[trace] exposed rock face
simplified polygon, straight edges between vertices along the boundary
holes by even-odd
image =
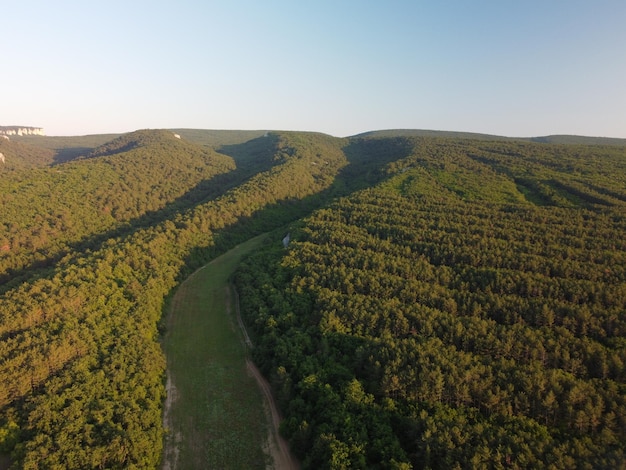
[[[0,126],[0,135],[8,136],[11,135],[16,135],[20,136],[25,135],[45,135],[43,128],[22,126]]]

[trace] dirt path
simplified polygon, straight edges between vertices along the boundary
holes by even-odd
[[[179,454],[179,448],[182,437],[179,432],[171,431],[174,429],[172,417],[172,408],[177,398],[177,391],[169,368],[166,368],[166,397],[163,409],[163,428],[173,433],[166,436],[164,444],[163,458],[161,470],[176,470]],[[175,295],[172,300],[172,304],[167,315],[167,326],[166,331],[170,332],[173,322],[173,315],[180,307],[179,297]],[[204,266],[197,271],[205,268]],[[181,286],[186,282],[185,280]]]
[[[175,470],[178,459],[179,451],[179,446],[181,438],[180,433],[175,432],[173,435],[167,436],[164,448],[164,454],[162,466],[162,470]],[[163,425],[165,429],[173,430],[171,412],[172,405],[176,400],[177,392],[172,380],[171,374],[168,371],[166,382],[166,399],[164,404],[163,419]]]
[[[271,431],[268,437],[268,448],[274,462],[274,470],[298,470],[300,467],[296,459],[292,457],[287,441],[280,435],[279,428],[282,418],[276,404],[269,384],[252,361],[246,357],[246,363],[248,371],[256,380],[265,398],[266,407],[269,411],[268,416]],[[242,332],[246,346],[252,348],[253,346],[241,317],[239,306],[239,297],[237,292],[233,285],[233,292],[235,300],[235,311],[238,324]]]
[[[269,384],[262,375],[258,369],[250,359],[246,359],[247,368],[251,374],[257,381],[265,397],[267,407],[271,416],[271,432],[268,438],[268,447],[274,463],[273,470],[298,470],[300,467],[296,460],[292,457],[286,440],[279,434],[279,429],[281,417],[275,403]]]
[[[237,322],[243,335],[245,344],[248,348],[253,349],[253,345],[251,341],[241,317],[240,311],[239,296],[235,287],[232,285],[234,300],[235,298],[235,310]],[[230,311],[230,304],[227,309]]]

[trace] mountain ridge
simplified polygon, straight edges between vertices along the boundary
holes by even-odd
[[[626,146],[626,138],[602,136],[591,136],[571,134],[552,134],[540,136],[514,137],[494,134],[459,131],[401,128],[392,128],[367,131],[343,137],[349,139],[376,137],[430,137],[498,141],[527,141],[552,144],[603,145]],[[287,131],[278,129],[254,130],[220,129],[188,128],[163,128],[153,130],[165,130],[179,135],[184,139],[215,148],[219,146],[237,144],[271,133],[296,132],[308,132],[319,133],[315,131]],[[48,148],[75,147],[77,143],[81,142],[81,147],[86,148],[86,144],[93,145],[91,149],[110,140],[136,131],[124,132],[126,133],[112,134],[108,133],[71,136],[60,136],[26,135],[11,137],[17,140]],[[342,138],[325,133],[321,133],[334,137]]]
[[[600,145],[609,145],[626,146],[626,138],[620,138],[597,136],[571,135],[569,134],[555,134],[543,136],[521,137],[513,137],[490,134],[459,131],[428,130],[426,129],[387,129],[383,130],[368,131],[351,136],[351,138],[372,137],[405,137],[409,136],[418,137],[429,137],[452,138],[481,140],[516,141],[528,141],[540,143],[561,144]]]

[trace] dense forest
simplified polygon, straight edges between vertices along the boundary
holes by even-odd
[[[159,329],[164,301],[185,274],[207,262],[211,256],[250,236],[282,225],[303,215],[294,202],[328,189],[334,175],[347,161],[332,138],[315,134],[269,135],[228,150],[234,157],[179,140],[166,131],[143,131],[120,137],[80,158],[61,164],[27,169],[3,167],[2,182],[7,203],[3,206],[4,270],[20,279],[6,277],[0,303],[0,452],[11,455],[16,468],[154,468],[159,462],[163,439],[162,418],[164,360],[159,342]]]
[[[287,251],[278,246],[258,254],[239,270],[237,282],[246,321],[254,333],[254,357],[274,386],[286,416],[282,429],[306,468],[623,468],[626,463],[626,196],[626,154],[624,148],[556,146],[515,143],[407,139],[410,154],[387,165],[388,179],[341,199],[291,227],[291,241]],[[367,139],[357,143],[365,154],[369,148],[379,149],[383,142]]]
[[[626,147],[422,135],[400,132],[341,139],[317,133],[142,130],[116,137],[0,139],[0,151],[7,161],[0,165],[0,384],[0,468],[157,468],[163,444],[164,357],[159,343],[164,305],[174,289],[191,271],[238,243],[260,233],[277,230],[276,243],[244,263],[236,277],[243,313],[256,345],[251,354],[273,384],[285,417],[283,431],[306,468],[441,468],[494,466],[571,468],[618,467],[625,462],[626,397]],[[279,241],[288,230],[292,241],[286,250]]]

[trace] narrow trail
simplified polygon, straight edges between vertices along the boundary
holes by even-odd
[[[179,447],[181,439],[180,433],[174,431],[171,436],[166,436],[164,443],[163,458],[161,465],[161,470],[176,470],[179,454]],[[177,400],[177,393],[169,367],[166,367],[166,397],[163,407],[163,427],[167,430],[173,430],[172,408]],[[174,313],[179,308],[180,301],[179,297],[175,295],[172,300],[172,304],[167,315],[166,326],[166,332],[171,331]],[[187,279],[181,285],[186,284]]]
[[[263,393],[269,414],[269,419],[271,426],[271,436],[268,435],[269,449],[274,461],[274,470],[299,470],[300,466],[296,459],[292,457],[287,441],[280,435],[279,430],[280,423],[282,419],[272,393],[270,385],[253,362],[247,357],[246,362],[247,368],[250,374],[254,377]],[[235,312],[238,324],[242,332],[246,346],[251,349],[254,345],[251,341],[241,317],[239,305],[239,297],[235,287],[232,286],[233,295],[235,300]],[[276,449],[276,445],[271,444],[278,444],[278,449]]]
[[[164,455],[161,470],[174,470],[178,461],[179,451],[179,445],[181,438],[178,432],[167,438],[164,447]],[[163,417],[163,425],[165,429],[173,429],[171,414],[171,408],[176,399],[177,392],[172,380],[171,374],[167,371],[166,378],[166,399],[164,404]]]
[[[240,310],[239,296],[236,287],[232,286],[233,295],[235,300],[235,310],[237,322],[243,335],[245,344],[249,349],[253,349],[253,344],[247,332],[247,330],[242,320]]]

